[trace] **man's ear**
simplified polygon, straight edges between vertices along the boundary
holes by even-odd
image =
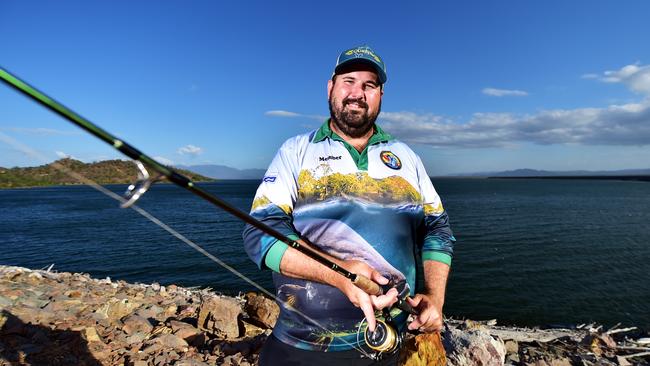
[[[334,81],[331,79],[329,80],[328,81],[327,88],[328,100],[330,99],[332,90],[334,85]]]

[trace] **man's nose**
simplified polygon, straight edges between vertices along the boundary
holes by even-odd
[[[362,84],[355,84],[350,87],[348,97],[350,98],[357,99],[361,99],[365,100],[365,92],[363,87]]]

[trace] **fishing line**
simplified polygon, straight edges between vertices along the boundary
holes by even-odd
[[[134,204],[132,204],[127,207],[131,208],[141,215],[189,246],[259,290],[274,300],[282,304],[290,310],[301,316],[326,332],[332,335],[336,334],[312,318],[276,296],[234,268],[207,251],[144,209]],[[94,181],[72,170],[57,162],[52,162],[51,165],[56,169],[64,173],[93,188],[111,198],[119,202],[122,206],[129,201],[125,198],[115,193]],[[16,150],[43,162],[47,163],[47,158],[33,149],[26,145],[21,143],[0,131],[0,140]],[[375,357],[367,353],[363,348],[348,342],[344,338],[339,338],[342,342],[358,351],[363,355],[374,360]]]

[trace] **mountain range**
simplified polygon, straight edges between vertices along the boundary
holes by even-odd
[[[450,175],[450,176],[463,177],[588,177],[595,177],[602,176],[606,177],[621,176],[642,176],[646,175],[650,176],[650,169],[634,169],[599,171],[580,170],[566,171],[553,171],[529,169],[518,169],[513,170],[494,172],[482,172]]]
[[[179,165],[175,166],[176,168],[189,170],[205,176],[216,179],[223,179],[227,180],[234,179],[262,179],[266,171],[265,169],[244,169],[242,170],[222,165],[215,165],[209,164],[207,165],[191,165],[193,166]]]

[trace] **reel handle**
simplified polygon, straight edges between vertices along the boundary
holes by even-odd
[[[351,282],[356,286],[361,289],[368,294],[378,296],[383,294],[382,288],[378,284],[366,277],[360,274],[356,274],[356,278]]]
[[[418,315],[417,311],[407,302],[405,298],[400,298],[398,297],[397,301],[393,306],[412,315]]]

